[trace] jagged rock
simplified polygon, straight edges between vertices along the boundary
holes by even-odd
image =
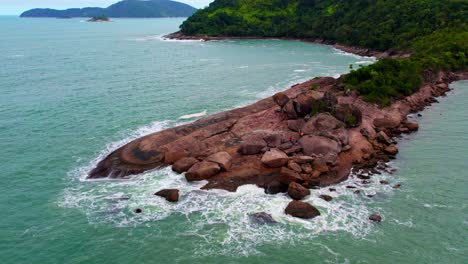
[[[362,128],[361,127],[360,132],[365,138],[370,138],[370,134],[368,130],[366,128]]]
[[[390,155],[395,155],[399,152],[397,147],[395,145],[392,145],[388,146],[384,149],[385,153],[386,153]]]
[[[362,120],[362,113],[360,109],[353,105],[349,104],[339,104],[341,105],[336,105],[334,111],[334,116],[339,120],[343,122],[348,126],[346,127],[357,127],[361,124]]]
[[[312,163],[315,159],[315,157],[308,156],[304,155],[293,156],[293,161],[299,164]]]
[[[377,137],[376,137],[378,141],[387,145],[391,145],[393,143],[392,141],[385,132],[381,131],[377,134]]]
[[[205,159],[207,161],[216,163],[220,166],[222,170],[229,170],[232,164],[232,158],[230,154],[224,151],[223,152],[219,152],[211,155]]]
[[[172,167],[172,170],[178,173],[182,173],[188,171],[194,164],[199,162],[198,160],[192,157],[188,157],[190,158],[183,158],[174,163]]]
[[[412,122],[408,121],[404,121],[406,122],[403,122],[403,126],[407,128],[410,131],[417,131],[419,128],[419,124],[417,123]]]
[[[291,160],[288,163],[288,167],[293,170],[299,173],[303,172],[302,171],[302,169],[300,165],[295,162]]]
[[[299,142],[305,155],[313,156],[314,155],[325,155],[331,153],[338,154],[341,149],[339,143],[326,137],[311,135],[308,136],[305,136],[300,139]]]
[[[322,194],[323,195],[321,195],[318,197],[328,202],[332,201],[333,198],[331,196]]]
[[[218,173],[221,169],[221,167],[217,163],[205,161],[204,161],[197,163],[190,168],[185,175],[186,179],[189,181],[199,181],[204,180],[210,178]]]
[[[289,129],[295,132],[297,132],[301,131],[303,126],[304,126],[305,122],[303,119],[297,119],[295,120],[288,120],[287,123]]]
[[[280,134],[271,134],[264,137],[264,141],[265,141],[268,147],[273,148],[279,147],[282,143],[282,138]]]
[[[307,203],[299,201],[293,201],[288,204],[288,205],[285,210],[285,213],[291,215],[295,217],[306,219],[311,219],[320,215],[320,212],[313,206]]]
[[[177,189],[165,189],[157,192],[155,195],[165,198],[167,201],[172,202],[177,202],[179,199],[179,190]]]
[[[289,101],[290,100],[288,96],[282,92],[280,92],[273,95],[273,99],[275,103],[279,105],[280,107],[284,107]]]
[[[306,164],[302,164],[301,167],[302,171],[304,171],[304,172],[309,174],[312,173],[313,170],[311,164],[309,163],[304,163]]]
[[[257,213],[254,213],[249,215],[250,219],[255,223],[260,224],[274,224],[278,223],[271,215],[265,212],[261,212]]]
[[[301,176],[296,172],[285,167],[282,167],[280,171],[279,181],[284,184],[288,185],[288,187],[291,182],[303,182],[303,180]]]
[[[291,182],[288,187],[288,195],[292,198],[296,200],[301,200],[305,197],[309,195],[310,195],[310,190],[295,182]]]
[[[269,167],[276,168],[284,166],[288,161],[288,156],[283,152],[277,149],[271,149],[271,150],[264,153],[261,160],[265,165]]]
[[[284,106],[283,110],[286,115],[288,119],[297,119],[298,117],[296,110],[292,101],[290,101]]]
[[[369,220],[370,220],[374,222],[380,222],[382,221],[382,217],[378,214],[373,214],[369,216]]]
[[[288,187],[289,186],[278,181],[273,181],[269,183],[266,188],[265,191],[267,194],[272,194],[283,193],[287,192]]]

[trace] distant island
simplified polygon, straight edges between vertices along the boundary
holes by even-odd
[[[92,17],[92,18],[87,21],[89,22],[110,22],[110,19],[108,17],[104,16],[98,16],[96,17]]]
[[[33,9],[26,11],[19,16],[22,17],[52,17],[56,18],[85,17],[103,17],[101,16],[117,18],[121,17],[126,18],[147,18],[170,17],[187,17],[192,15],[197,9],[189,5],[175,1],[165,0],[125,0],[114,4],[106,8],[91,7],[81,8],[73,8],[64,10],[46,9]]]

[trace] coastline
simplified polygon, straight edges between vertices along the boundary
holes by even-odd
[[[184,173],[188,181],[209,181],[202,189],[223,189],[229,191],[236,191],[238,187],[247,184],[254,184],[264,189],[266,193],[273,194],[287,192],[293,199],[298,200],[310,193],[308,189],[326,187],[346,180],[353,169],[358,172],[358,178],[365,181],[375,172],[375,168],[394,158],[398,152],[395,138],[402,134],[417,131],[419,126],[406,118],[409,114],[421,111],[428,105],[437,102],[436,97],[443,96],[450,89],[448,85],[454,81],[468,79],[468,72],[440,72],[436,75],[428,77],[416,93],[395,101],[388,107],[380,108],[376,105],[366,102],[355,92],[344,91],[340,81],[344,75],[337,79],[330,77],[319,77],[293,86],[284,91],[247,106],[222,112],[205,117],[191,123],[171,128],[136,139],[111,153],[96,166],[89,174],[89,179],[106,178],[122,178],[171,165],[177,173]],[[312,105],[326,105],[327,109],[310,116]],[[381,53],[381,57],[390,56],[389,53]],[[347,48],[346,53],[357,49]],[[351,115],[355,122],[348,122]]]

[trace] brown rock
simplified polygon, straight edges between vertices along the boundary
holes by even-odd
[[[271,148],[275,148],[280,146],[282,142],[282,138],[280,134],[271,134],[264,137],[264,141],[266,142],[267,146]]]
[[[409,121],[405,121],[404,123],[403,121],[403,125],[411,131],[417,131],[419,129],[419,125],[418,123],[414,123]]]
[[[223,170],[229,170],[232,164],[232,158],[230,154],[229,153],[222,151],[224,152],[220,152],[213,154],[206,158],[206,161],[217,163],[221,168]]]
[[[307,203],[299,201],[293,201],[288,204],[288,205],[285,210],[285,213],[291,215],[295,217],[306,219],[311,219],[320,215],[320,212],[313,206]]]
[[[303,148],[299,145],[295,145],[292,147],[284,150],[285,153],[289,155],[292,154],[300,152],[302,149]]]
[[[284,150],[289,149],[293,147],[293,144],[290,142],[286,142],[282,144],[277,148],[280,150]]]
[[[305,122],[303,119],[298,119],[296,120],[288,120],[287,123],[289,129],[295,132],[297,132],[301,131],[303,126],[304,126]]]
[[[178,173],[182,173],[188,171],[194,164],[198,162],[198,160],[192,157],[188,157],[190,158],[184,158],[179,160],[173,164],[172,169],[174,171]]]
[[[287,192],[288,187],[289,186],[278,181],[273,181],[269,183],[266,188],[265,191],[267,194],[274,194]]]
[[[264,140],[251,140],[253,141],[243,142],[239,148],[239,153],[243,154],[244,155],[253,155],[261,153],[263,149],[267,146]]]
[[[302,169],[300,165],[295,162],[291,160],[288,163],[288,167],[293,170],[299,173],[303,172],[302,171]]]
[[[312,163],[315,159],[315,157],[308,156],[304,155],[293,156],[293,161],[299,164],[301,164]]]
[[[172,202],[177,202],[179,199],[179,190],[177,189],[165,189],[157,192],[155,195],[165,198],[167,201]]]
[[[284,184],[288,185],[292,182],[303,182],[303,180],[301,176],[296,172],[285,167],[282,167],[280,171],[279,181]]]
[[[325,137],[317,136],[313,135],[311,136],[305,136],[300,139],[299,142],[305,155],[310,155],[308,156],[317,155],[325,155],[331,153],[336,154],[340,152],[341,148],[339,144],[335,141]]]
[[[373,214],[369,216],[369,220],[370,220],[374,222],[380,222],[382,221],[382,217],[378,214]]]
[[[385,153],[386,153],[390,155],[395,155],[399,152],[397,147],[395,145],[392,145],[388,146],[384,149]]]
[[[204,161],[194,164],[189,170],[185,175],[185,176],[188,181],[199,181],[204,180],[210,178],[218,173],[221,169],[221,168],[218,164],[213,162]]]
[[[381,129],[392,129],[398,127],[400,124],[399,120],[394,119],[386,117],[382,118],[378,118],[373,121],[374,126]]]
[[[369,131],[365,128],[361,128],[360,131],[360,132],[365,138],[369,138],[370,136],[370,135]]]
[[[307,196],[308,195],[310,195],[310,190],[307,189],[301,185],[295,182],[291,182],[289,185],[288,190],[288,195],[292,198],[296,200],[300,200]]]
[[[381,131],[377,134],[377,140],[382,143],[389,145],[393,144],[392,143],[392,141],[385,132]]]
[[[295,109],[294,105],[292,101],[290,101],[285,105],[283,110],[285,114],[286,114],[288,119],[296,119],[298,118],[297,113]]]
[[[301,166],[302,171],[306,172],[304,173],[310,173],[308,174],[312,173],[313,170],[311,164],[307,163],[303,164]]]
[[[264,153],[261,160],[265,165],[269,167],[276,168],[284,166],[288,161],[288,156],[283,152],[277,149],[271,149],[271,150]]]
[[[327,172],[329,171],[329,167],[327,165],[325,160],[323,159],[317,159],[313,164],[313,169],[321,173]]]
[[[325,194],[321,195],[318,197],[328,202],[330,202],[333,198],[331,196],[327,195],[323,195]]]
[[[303,127],[302,128],[302,132],[307,135],[317,135],[321,133],[328,132],[337,129],[341,127],[344,127],[344,123],[340,121],[333,116],[328,113],[319,113],[307,121]]]
[[[290,100],[288,96],[284,93],[282,92],[280,92],[273,95],[273,99],[275,103],[279,105],[281,107],[285,106],[289,101]]]

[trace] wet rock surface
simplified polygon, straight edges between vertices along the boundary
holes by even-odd
[[[320,215],[320,212],[313,206],[307,203],[299,201],[293,201],[288,204],[288,205],[285,210],[285,213],[292,216],[305,219],[311,219],[316,217]]]
[[[177,189],[166,189],[159,191],[154,194],[157,196],[159,196],[165,198],[167,201],[172,202],[178,202],[179,200],[179,190]]]

